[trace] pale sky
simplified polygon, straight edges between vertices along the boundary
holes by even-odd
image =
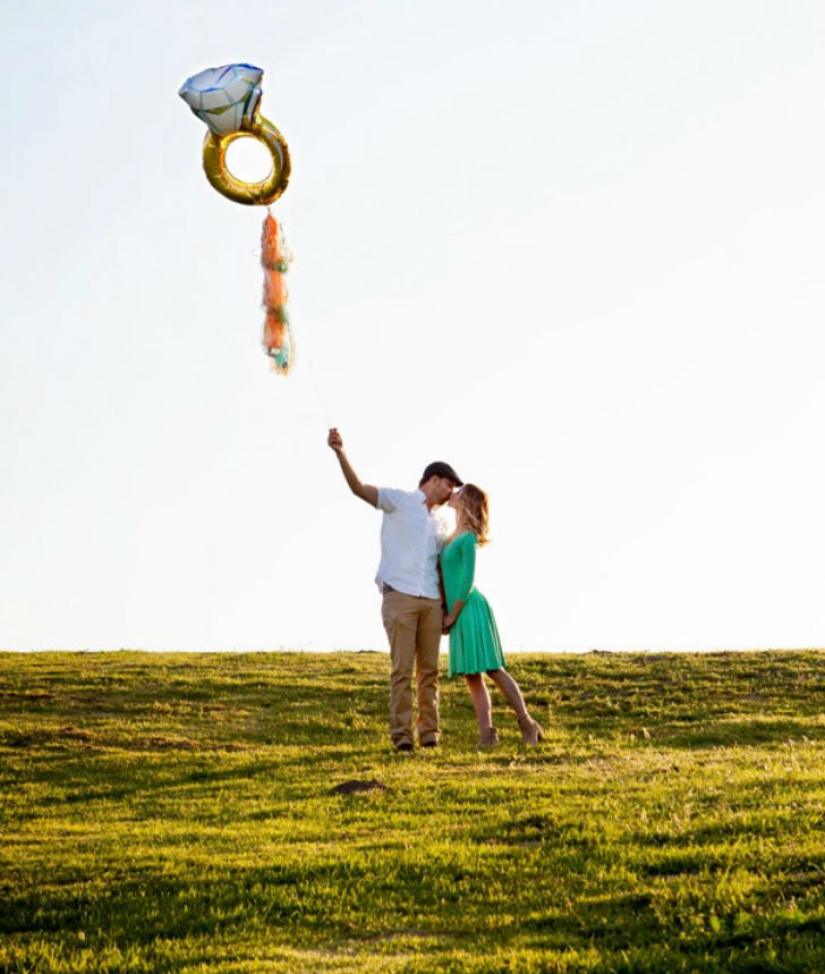
[[[490,493],[492,543],[479,554],[477,583],[495,609],[506,651],[751,649],[825,646],[825,527],[822,448],[825,267],[825,5],[819,0],[306,0],[300,2],[153,0],[0,0],[0,46],[4,67],[0,213],[0,409],[0,649],[315,650],[386,648],[375,586],[380,514],[349,494],[325,436],[337,424],[355,469],[367,483],[414,489],[427,462],[441,458]],[[259,237],[265,209],[234,204],[211,189],[200,166],[205,128],[176,94],[187,76],[234,61],[264,68],[262,114],[281,128],[293,155],[292,183],[274,207],[295,257],[288,277],[296,361],[288,378],[273,374],[263,353]]]

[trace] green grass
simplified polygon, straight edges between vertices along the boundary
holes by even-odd
[[[443,748],[402,756],[391,751],[386,734],[388,659],[384,654],[0,654],[0,972],[172,972],[480,974],[734,972],[825,972],[825,652],[810,651],[713,654],[514,655],[510,668],[547,733],[540,749],[526,749],[500,696],[493,694],[502,746],[479,754],[470,699],[461,681],[442,682]]]

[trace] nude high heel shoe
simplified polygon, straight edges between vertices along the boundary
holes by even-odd
[[[538,722],[528,716],[523,718],[519,718],[518,722],[522,732],[524,743],[535,747],[544,737],[543,730]]]
[[[498,745],[500,741],[497,729],[494,726],[481,731],[479,737],[477,748],[483,748],[492,747]]]

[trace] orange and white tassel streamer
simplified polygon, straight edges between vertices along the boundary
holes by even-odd
[[[282,229],[269,211],[263,222],[261,249],[261,262],[264,272],[263,303],[266,315],[262,342],[267,354],[272,358],[273,369],[284,375],[288,374],[292,361],[294,349],[286,307],[288,293],[285,278],[292,256],[285,243]]]

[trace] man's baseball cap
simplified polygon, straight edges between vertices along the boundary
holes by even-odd
[[[463,486],[463,482],[458,476],[450,465],[441,461],[436,461],[428,465],[425,469],[421,479],[422,484],[434,476],[442,477],[451,481],[457,486]]]

